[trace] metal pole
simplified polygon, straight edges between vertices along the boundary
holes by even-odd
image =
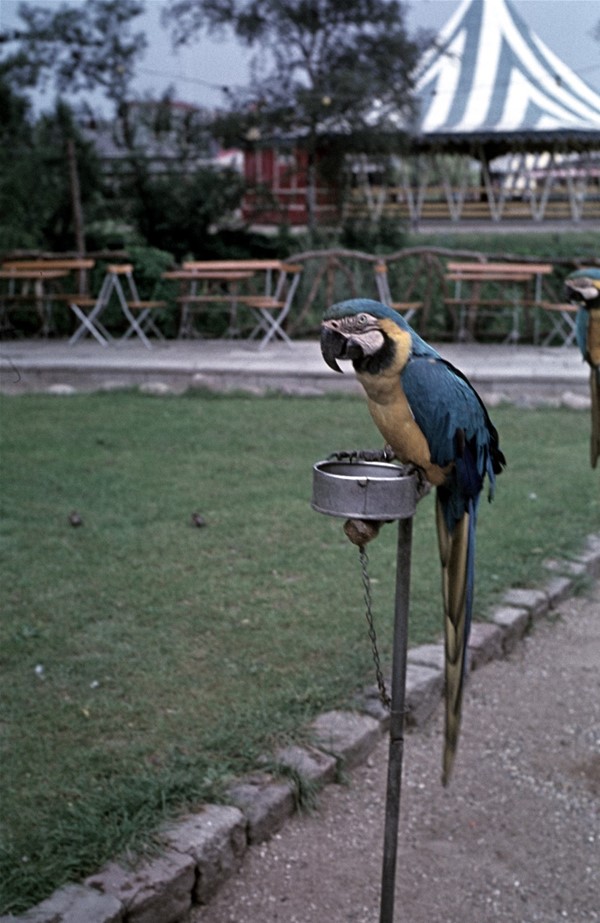
[[[392,665],[392,685],[388,767],[380,912],[380,923],[393,923],[396,868],[404,737],[404,720],[409,601],[412,525],[412,518],[398,520],[398,535],[395,610]]]
[[[423,491],[418,489],[416,476],[386,462],[344,461],[340,458],[317,463],[313,468],[313,508],[329,515],[347,518],[344,530],[348,538],[360,547],[376,536],[377,529],[366,529],[387,521],[398,520],[397,566],[392,668],[392,685],[388,768],[380,913],[380,923],[393,923],[394,900],[403,752],[403,729],[404,723],[412,528],[412,518]]]

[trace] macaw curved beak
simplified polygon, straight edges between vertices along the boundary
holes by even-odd
[[[323,358],[326,364],[333,370],[342,374],[342,370],[335,359],[342,357],[345,351],[346,338],[337,331],[323,324],[321,328],[320,345]]]

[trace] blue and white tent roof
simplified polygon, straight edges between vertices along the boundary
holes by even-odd
[[[435,136],[457,137],[548,134],[595,135],[600,139],[600,96],[556,56],[528,27],[509,0],[464,0],[440,32],[433,48],[424,54],[419,67],[416,91],[421,106],[417,134],[422,137]]]

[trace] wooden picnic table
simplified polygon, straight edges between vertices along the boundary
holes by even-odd
[[[233,271],[197,270],[182,269],[184,270],[173,270],[162,273],[162,278],[168,280],[190,281],[206,279],[211,280],[223,280],[227,281],[251,278],[255,273],[252,271]]]
[[[41,258],[39,259],[21,259],[4,261],[2,264],[2,270],[28,271],[44,270],[64,270],[68,272],[75,270],[87,270],[93,268],[95,264],[95,260],[88,258]]]
[[[41,323],[40,333],[47,337],[53,328],[53,303],[58,302],[70,304],[76,299],[80,301],[94,301],[89,298],[87,274],[95,266],[95,260],[88,258],[53,257],[34,259],[16,259],[3,262],[0,272],[0,279],[5,279],[9,281],[8,291],[3,298],[4,317],[3,322],[7,321],[6,312],[10,307],[33,305],[40,317]],[[47,288],[44,283],[72,279],[74,275],[78,278],[70,288],[78,291],[66,290],[63,285]],[[17,282],[21,283],[17,292]],[[33,294],[30,294],[30,283]]]
[[[229,324],[226,335],[232,337],[239,336],[238,307],[246,307],[256,322],[250,336],[250,340],[263,333],[260,348],[264,347],[273,337],[292,343],[281,326],[290,309],[293,296],[297,288],[301,268],[275,259],[244,259],[240,260],[196,260],[184,262],[181,268],[163,273],[162,278],[179,282],[185,289],[176,300],[182,307],[179,337],[199,336],[193,322],[193,314],[199,311],[229,308]],[[241,291],[239,286],[256,278],[260,279],[260,290],[256,292],[257,285]]]
[[[181,316],[179,334],[181,338],[200,336],[193,322],[194,309],[203,308],[207,309],[212,305],[229,307],[229,322],[227,336],[234,337],[239,335],[237,308],[240,298],[239,283],[253,278],[255,271],[246,269],[196,269],[184,268],[163,272],[162,279],[180,282],[180,294],[176,300],[181,306]]]
[[[495,315],[508,310],[511,316],[511,328],[506,338],[508,342],[518,342],[521,335],[521,312],[542,304],[542,277],[551,273],[553,269],[552,264],[523,262],[461,262],[449,261],[444,281],[454,283],[454,297],[444,297],[444,304],[452,312],[455,328],[455,335],[458,340],[475,339],[477,320],[483,313]],[[505,291],[500,295],[489,296],[484,294],[484,288],[493,283],[502,285]],[[467,292],[463,292],[463,282],[467,287]]]
[[[6,280],[42,282],[48,280],[61,278],[67,275],[67,270],[47,269],[28,270],[22,269],[8,269],[3,266],[0,270],[0,278]]]
[[[0,270],[0,280],[8,282],[6,290],[0,293],[0,332],[8,331],[13,329],[9,319],[9,312],[14,308],[33,308],[39,317],[40,323],[39,333],[43,336],[48,336],[52,326],[52,317],[50,301],[54,296],[47,288],[46,283],[62,279],[68,275],[67,270],[42,268],[29,269],[21,267],[17,268],[8,267],[4,264]]]

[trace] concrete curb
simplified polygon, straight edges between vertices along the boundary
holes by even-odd
[[[292,346],[272,344],[262,352],[256,344],[232,340],[172,341],[157,343],[149,351],[140,343],[126,341],[105,350],[88,340],[72,345],[65,340],[29,341],[3,341],[0,356],[0,391],[7,394],[47,391],[56,395],[120,388],[136,388],[155,394],[178,394],[199,388],[219,391],[244,390],[254,394],[276,391],[286,394],[313,395],[331,393],[362,394],[362,389],[354,375],[336,375],[324,365],[317,339],[295,340]],[[577,348],[543,347],[522,344],[514,345],[443,342],[433,344],[448,361],[460,368],[491,406],[503,399],[524,406],[540,404],[561,405],[573,410],[590,406],[587,367]]]
[[[329,395],[363,396],[362,388],[355,378],[347,375],[342,382],[326,374],[309,372],[302,377],[277,371],[206,371],[198,372],[176,369],[156,373],[137,368],[109,377],[102,371],[87,370],[84,380],[78,370],[44,369],[35,368],[27,369],[27,385],[8,384],[0,378],[0,394],[13,395],[28,393],[44,393],[60,397],[100,391],[108,392],[134,388],[143,394],[159,396],[177,396],[201,390],[222,394],[241,393],[259,397],[270,393],[299,397],[319,397]],[[477,373],[471,373],[469,379],[490,409],[507,402],[524,409],[541,407],[566,408],[570,410],[590,412],[591,404],[588,381],[570,383],[550,378],[531,382],[525,375],[506,378],[499,375],[491,380]],[[4,369],[0,360],[0,373]]]
[[[1,915],[0,923],[175,923],[183,918],[194,903],[206,904],[224,881],[238,870],[249,847],[276,834],[298,807],[298,796],[292,783],[262,771],[239,780],[228,790],[230,805],[205,805],[200,812],[184,817],[163,831],[165,852],[130,869],[113,861],[81,884],[68,884],[21,916]],[[581,553],[570,560],[549,560],[544,564],[551,575],[542,589],[514,588],[506,592],[500,605],[492,610],[488,623],[474,623],[469,644],[471,671],[511,653],[531,628],[574,592],[583,580],[600,578],[600,532],[588,536]],[[308,729],[315,746],[292,746],[278,751],[268,763],[288,769],[317,789],[335,780],[340,770],[354,767],[365,761],[389,726],[389,716],[379,700],[377,687],[367,687],[355,701],[355,711],[331,711],[318,716]],[[407,726],[419,727],[426,723],[438,707],[443,689],[443,644],[427,644],[409,650],[406,688]]]

